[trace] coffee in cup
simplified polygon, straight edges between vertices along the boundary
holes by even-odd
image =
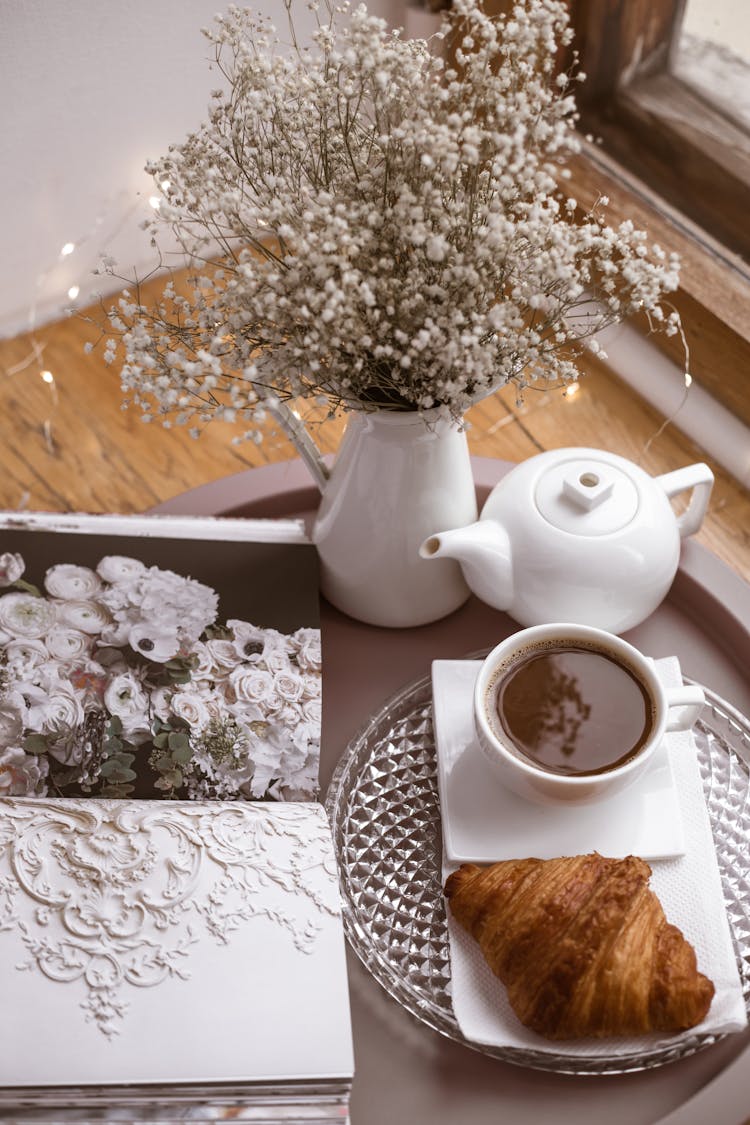
[[[488,760],[509,787],[532,799],[546,801],[589,801],[620,789],[642,774],[667,730],[690,728],[704,702],[701,688],[664,689],[651,661],[627,642],[604,631],[579,625],[551,624],[520,631],[495,648],[483,662],[475,692],[475,722],[479,743]]]

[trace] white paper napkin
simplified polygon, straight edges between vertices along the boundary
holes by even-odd
[[[671,756],[681,810],[687,851],[682,856],[649,862],[653,872],[649,885],[660,899],[668,921],[678,926],[695,948],[699,969],[714,982],[715,994],[706,1020],[685,1034],[738,1032],[748,1024],[732,939],[723,900],[721,884],[692,732],[680,732],[666,736],[683,752]],[[547,1040],[524,1027],[512,1012],[504,987],[490,970],[475,940],[455,921],[447,907],[453,1006],[458,1024],[466,1038],[479,1044],[527,1048],[559,1054],[562,1044]],[[640,1037],[564,1041],[565,1054],[585,1056],[612,1055],[679,1041],[679,1036],[656,1035]],[[657,671],[667,687],[683,684],[677,658],[656,661]],[[457,865],[444,863],[443,881]]]

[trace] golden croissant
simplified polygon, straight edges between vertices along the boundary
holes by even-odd
[[[506,986],[511,1007],[524,1025],[550,1039],[646,1034],[652,1032],[678,1032],[694,1026],[706,1016],[714,993],[714,984],[697,970],[695,951],[677,927],[667,922],[659,899],[647,886],[652,869],[640,858],[611,859],[594,854],[548,860],[526,859],[500,862],[485,868],[466,863],[449,877],[444,888],[454,917],[477,941],[491,969]]]

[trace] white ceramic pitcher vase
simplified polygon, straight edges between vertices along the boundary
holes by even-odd
[[[470,595],[458,563],[453,560],[426,561],[419,556],[420,543],[437,527],[466,526],[477,518],[476,496],[465,433],[457,426],[440,419],[432,421],[415,412],[380,411],[350,414],[333,468],[327,469],[310,440],[296,443],[322,491],[322,501],[311,533],[320,558],[322,593],[336,608],[365,623],[390,627],[411,627],[434,621],[456,610]]]

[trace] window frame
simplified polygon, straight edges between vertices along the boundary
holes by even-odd
[[[750,224],[746,221],[750,199],[750,135],[712,106],[669,70],[687,0],[569,0],[580,67],[587,76],[577,92],[582,131],[598,138],[606,151],[726,248],[728,258],[741,260],[750,279]]]
[[[679,291],[674,295],[690,350],[690,371],[700,384],[737,417],[750,427],[750,227],[747,221],[750,201],[750,138],[669,71],[687,0],[568,0],[574,36],[569,64],[574,50],[586,79],[576,90],[581,132],[595,140],[583,143],[583,154],[573,167],[570,188],[582,202],[592,193],[592,182],[611,198],[610,221],[628,217],[648,231],[651,240],[679,253],[682,260]],[[652,341],[681,365],[685,360],[681,340],[656,334]]]

